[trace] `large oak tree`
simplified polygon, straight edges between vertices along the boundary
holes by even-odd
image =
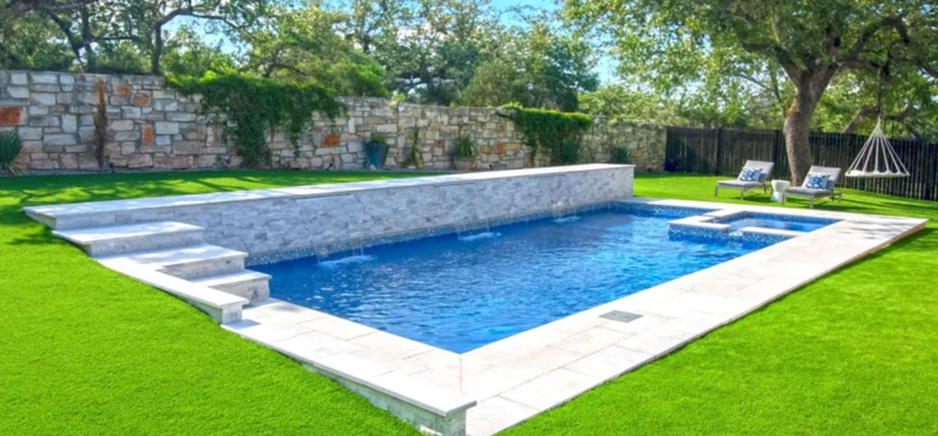
[[[751,65],[755,62],[768,62],[784,71],[795,92],[785,114],[784,132],[794,182],[799,183],[813,162],[809,139],[812,119],[825,92],[837,75],[853,70],[880,73],[890,66],[894,68],[911,68],[928,81],[938,79],[938,9],[930,0],[678,0],[667,2],[655,0],[568,0],[565,11],[568,17],[585,29],[599,31],[614,42],[621,59],[623,73],[649,81],[663,89],[701,76],[701,69],[715,66],[732,70],[734,65]]]

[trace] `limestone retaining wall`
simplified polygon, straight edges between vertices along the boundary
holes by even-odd
[[[23,164],[33,170],[96,170],[98,166],[94,156],[94,116],[97,97],[95,88],[98,80],[104,81],[108,104],[109,134],[106,149],[107,162],[118,170],[179,170],[205,168],[236,168],[242,164],[233,144],[226,140],[222,126],[213,123],[199,112],[198,98],[187,98],[165,85],[164,79],[156,76],[104,75],[44,72],[0,71],[0,131],[16,131],[24,142]],[[391,104],[390,100],[371,98],[341,98],[348,110],[334,121],[317,118],[295,148],[283,134],[274,134],[271,142],[274,168],[315,169],[365,169],[364,143],[376,134],[384,135],[391,146],[387,166],[395,169],[403,164],[415,128],[420,128],[418,145],[427,169],[445,170],[452,168],[451,155],[454,138],[460,134],[472,136],[479,147],[477,169],[512,169],[547,165],[543,158],[533,163],[513,123],[502,117],[494,109]],[[662,171],[664,166],[666,133],[663,126],[597,120],[593,129],[585,136],[585,162],[608,162],[611,149],[621,146],[630,148],[638,171]]]

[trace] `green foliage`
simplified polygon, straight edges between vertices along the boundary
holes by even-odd
[[[386,140],[385,136],[380,134],[375,134],[371,136],[370,142],[385,144],[387,143]]]
[[[592,126],[592,119],[588,115],[577,113],[567,113],[549,110],[524,108],[517,105],[509,105],[504,107],[508,111],[498,114],[513,121],[521,133],[526,145],[534,158],[542,150],[547,151],[553,164],[563,164],[570,156],[569,152],[572,146],[566,143],[571,141],[578,142],[582,134]]]
[[[470,135],[459,135],[454,139],[455,145],[451,156],[455,159],[471,159],[475,157],[477,153],[477,147],[475,142]]]
[[[7,172],[13,175],[20,175],[24,170],[21,165],[15,161],[22,152],[22,142],[19,137],[15,132],[5,132],[0,135],[0,172]]]
[[[566,138],[561,143],[557,155],[557,162],[561,165],[574,165],[580,163],[583,159],[583,155],[586,149],[580,140],[576,138]]]
[[[404,165],[407,167],[423,168],[423,158],[419,148],[420,132],[420,128],[416,127],[413,132],[411,145],[406,159]]]
[[[185,95],[201,95],[202,110],[216,115],[223,114],[227,123],[225,132],[233,137],[239,155],[243,157],[245,165],[252,167],[270,165],[271,154],[265,135],[284,130],[296,148],[301,133],[313,122],[313,114],[320,113],[333,120],[343,108],[330,91],[319,84],[309,83],[286,83],[268,79],[240,75],[210,76],[200,79],[182,78],[169,81]]]
[[[629,164],[633,163],[633,159],[631,149],[624,147],[615,147],[612,151],[610,157],[610,163],[617,164]]]
[[[214,46],[209,46],[203,42],[203,37],[196,31],[188,27],[183,26],[174,33],[167,43],[166,51],[163,57],[162,64],[164,73],[171,77],[202,77],[211,72],[219,75],[232,74],[237,71],[236,61],[233,57],[222,50],[220,42]]]
[[[245,33],[245,39],[250,42],[245,69],[263,77],[279,79],[292,82],[316,82],[342,96],[386,97],[388,92],[385,86],[385,70],[377,61],[364,53],[333,30],[344,18],[342,14],[324,9],[318,4],[312,3],[303,8],[278,10],[276,15],[262,19],[262,26]]]
[[[56,26],[44,17],[32,14],[21,16],[5,16],[0,6],[0,69],[29,70],[44,70],[63,71],[68,70],[72,63],[73,59],[66,46],[56,39],[58,35]],[[0,5],[5,2],[0,0]]]
[[[516,102],[525,107],[552,109],[571,112],[578,110],[578,92],[593,91],[598,87],[598,79],[593,70],[593,52],[588,44],[574,37],[558,34],[545,24],[536,24],[530,30],[523,32],[507,32],[496,56],[480,65],[465,90],[460,102],[465,105],[485,107],[494,107]]]

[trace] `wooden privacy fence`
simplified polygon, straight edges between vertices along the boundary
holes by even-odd
[[[771,178],[791,180],[789,165],[783,133],[777,130],[753,130],[667,127],[666,170],[674,172],[736,176],[748,159],[770,161],[777,163]],[[938,145],[906,140],[890,140],[897,153],[910,171],[911,177],[895,179],[850,179],[842,176],[839,185],[859,190],[909,198],[938,201]],[[813,133],[810,139],[815,165],[838,167],[846,172],[866,141],[868,137],[850,134],[828,133]]]

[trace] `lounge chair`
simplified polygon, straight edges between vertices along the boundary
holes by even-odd
[[[744,195],[746,191],[758,189],[762,189],[766,194],[770,186],[769,187],[768,179],[774,167],[774,163],[761,161],[749,160],[745,165],[743,170],[755,168],[762,168],[758,181],[729,180],[719,181],[715,188],[715,196],[718,196],[720,189],[731,189],[740,191],[740,199],[744,199]]]
[[[810,199],[810,208],[814,209],[815,200],[819,198],[826,198],[837,199],[839,205],[842,203],[842,192],[836,191],[834,189],[841,173],[841,169],[828,167],[812,166],[807,174],[828,174],[829,178],[824,189],[809,188],[809,177],[805,176],[805,181],[801,187],[789,188],[782,192],[781,202],[784,206],[787,197],[798,197]]]

